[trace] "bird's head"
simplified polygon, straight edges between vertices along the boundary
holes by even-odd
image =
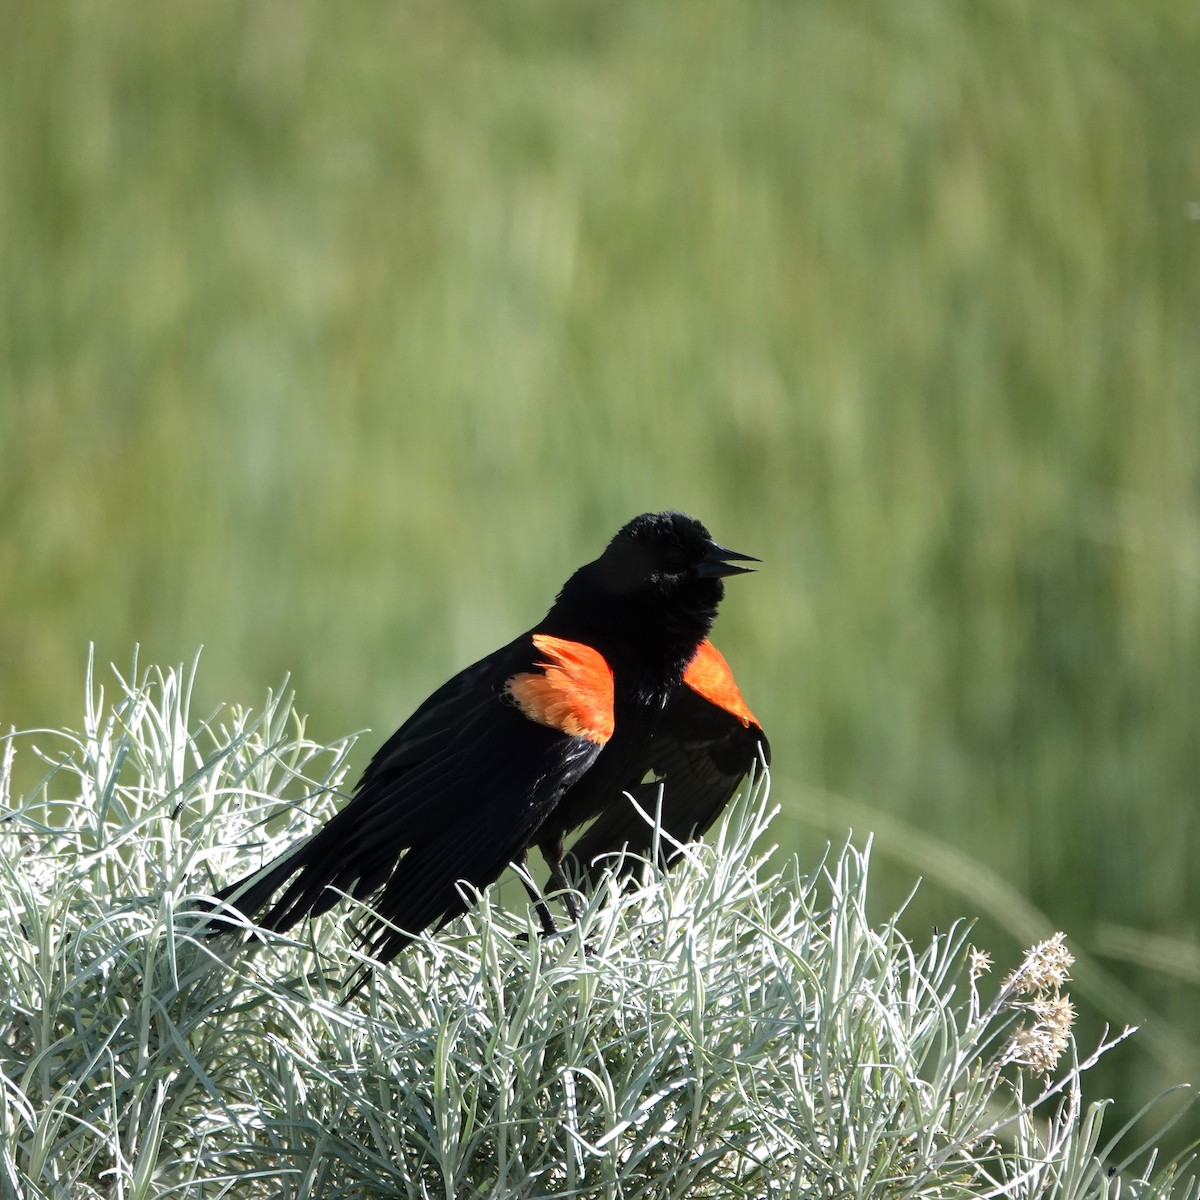
[[[674,657],[682,655],[684,665],[707,635],[724,594],[724,577],[750,572],[753,568],[736,564],[760,561],[752,556],[729,550],[716,543],[702,523],[686,514],[669,512],[640,514],[620,529],[599,558],[580,569],[565,585],[551,614],[561,611],[601,633],[616,636],[620,641]]]

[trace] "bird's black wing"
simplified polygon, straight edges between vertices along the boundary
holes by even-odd
[[[659,810],[660,860],[668,866],[678,855],[675,844],[698,839],[711,827],[746,775],[769,761],[769,744],[761,728],[741,703],[735,712],[690,687],[686,681],[674,693],[652,741],[646,766],[626,787],[637,807],[624,796],[617,796],[573,844],[569,853],[575,867],[592,885],[614,863],[611,856],[624,849],[642,857],[651,857],[656,835],[653,819]]]
[[[461,672],[435,692],[381,748],[367,768],[351,801],[317,832],[259,870],[216,894],[251,917],[265,909],[258,923],[266,928],[283,931],[304,917],[327,911],[345,891],[364,901],[378,893],[371,906],[379,916],[363,933],[380,959],[391,959],[419,930],[445,922],[468,907],[459,890],[461,880],[478,889],[492,883],[512,861],[521,859],[536,829],[561,796],[591,765],[604,743],[536,720],[518,704],[509,686],[514,679],[544,678],[542,657],[528,634]]]

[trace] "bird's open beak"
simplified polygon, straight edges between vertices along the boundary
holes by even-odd
[[[736,552],[725,548],[713,542],[710,546],[705,556],[697,567],[697,575],[701,578],[720,578],[739,574],[752,572],[754,568],[735,565],[736,562],[760,562],[761,560],[753,556]]]

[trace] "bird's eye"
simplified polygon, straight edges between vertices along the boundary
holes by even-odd
[[[675,546],[668,549],[664,557],[665,564],[671,571],[679,571],[685,564],[686,560],[686,556],[682,547]]]

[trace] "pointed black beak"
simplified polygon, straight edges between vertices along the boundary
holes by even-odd
[[[701,578],[720,578],[745,573],[752,573],[755,568],[734,565],[735,562],[760,562],[761,560],[753,556],[736,552],[725,548],[713,542],[697,567],[697,575]]]

